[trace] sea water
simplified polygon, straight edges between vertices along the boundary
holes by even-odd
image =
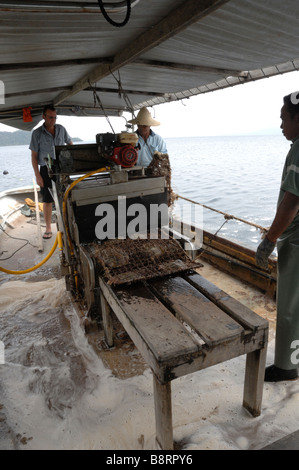
[[[232,136],[217,137],[175,138],[167,140],[168,150],[171,160],[173,189],[178,194],[217,210],[251,222],[266,228],[270,226],[275,214],[283,164],[290,145],[282,136]],[[223,215],[204,209],[203,216],[203,229],[220,236],[229,238],[244,245],[254,249],[261,240],[261,233],[253,226],[232,220],[226,221]]]
[[[175,193],[210,207],[267,228],[272,222],[275,212],[283,164],[290,145],[282,135],[263,136],[184,137],[172,138],[165,138],[172,170],[172,187]],[[0,147],[0,191],[28,185],[32,185],[34,175],[31,164],[30,152],[27,145]],[[228,238],[254,249],[261,239],[261,233],[253,226],[232,220],[226,221],[222,214],[203,209],[203,229],[220,236]],[[187,206],[183,212],[189,212]],[[179,200],[180,204],[186,204]]]

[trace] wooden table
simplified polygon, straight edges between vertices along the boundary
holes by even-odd
[[[177,378],[242,355],[247,353],[243,397],[243,406],[254,416],[260,416],[261,410],[265,364],[268,335],[268,322],[195,272],[191,274],[155,280],[130,286],[111,287],[100,277],[102,316],[106,340],[109,346],[113,346],[113,333],[110,307],[116,315],[153,372],[156,427],[156,438],[161,448],[169,450],[173,449],[172,409],[171,398],[171,381]]]

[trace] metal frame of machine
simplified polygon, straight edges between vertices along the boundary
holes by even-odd
[[[97,267],[89,249],[90,244],[100,244],[111,235],[108,230],[100,238],[96,229],[98,224],[102,221],[102,228],[109,223],[115,228],[115,239],[131,236],[126,229],[134,219],[134,209],[137,205],[145,209],[146,217],[146,230],[156,231],[168,222],[168,213],[158,213],[158,217],[151,219],[152,207],[167,207],[168,194],[164,176],[149,176],[147,169],[136,165],[138,149],[136,145],[135,134],[131,133],[123,133],[126,135],[98,134],[94,144],[83,144],[56,147],[56,159],[48,163],[48,167],[53,179],[53,193],[57,214],[57,229],[63,233],[63,250],[61,254],[61,261],[62,273],[66,279],[67,289],[71,291],[84,300],[87,310],[91,316],[94,310],[99,317],[101,311],[100,302],[97,296]],[[111,209],[111,213],[107,213],[107,205]]]

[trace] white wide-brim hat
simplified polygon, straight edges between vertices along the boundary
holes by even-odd
[[[141,108],[136,118],[133,119],[128,121],[130,123],[139,125],[152,126],[159,126],[160,124],[161,123],[153,119],[150,113],[146,107],[143,108]]]

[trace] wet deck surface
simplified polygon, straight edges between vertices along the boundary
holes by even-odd
[[[36,373],[30,383],[31,390],[35,392],[42,386],[41,392],[46,400],[48,410],[63,418],[66,412],[79,398],[87,384],[84,361],[74,346],[69,320],[65,316],[63,311],[66,305],[57,305],[54,319],[41,310],[35,318],[27,318],[26,309],[14,319],[14,324],[9,323],[5,331],[7,343],[7,358],[13,362],[16,361],[36,369]],[[40,253],[37,247],[36,224],[28,217],[22,216],[13,224],[15,228],[6,228],[6,233],[0,234],[0,250],[1,266],[13,270],[23,270],[40,262],[52,248],[55,239],[56,229],[55,224],[52,225],[53,235],[52,239],[44,241],[44,252]],[[109,349],[105,343],[103,331],[89,330],[88,341],[106,368],[118,379],[124,380],[143,375],[147,368],[141,356],[119,322],[114,317],[115,346]],[[274,335],[275,319],[276,313],[275,302],[256,290],[208,265],[200,260],[204,266],[199,270],[200,274],[257,313],[268,320],[270,325],[270,341]],[[59,282],[59,289],[64,290],[64,281],[60,275],[58,249],[47,263],[37,270],[23,275],[8,275],[0,272],[0,286],[10,281],[24,281],[41,285],[44,281],[49,283],[55,293],[55,282]],[[12,449],[25,448],[31,441],[31,435],[24,433],[15,433],[7,420],[6,401],[7,397],[0,383],[0,439],[2,448]],[[66,377],[57,386],[55,392],[47,390],[48,378],[41,376],[40,372],[50,364],[62,364],[66,362],[70,365],[72,384]],[[37,346],[27,349],[26,358],[15,358],[17,341],[22,345],[26,331],[37,338]],[[280,441],[273,437],[269,450],[283,448],[297,448],[298,433],[294,433]],[[75,394],[72,383],[77,385]],[[59,367],[55,365],[59,376]],[[24,305],[27,297],[24,296]],[[69,396],[65,394],[68,389]]]
[[[1,231],[0,236],[0,262],[2,267],[11,270],[25,270],[34,266],[44,259],[51,249],[54,243],[56,235],[56,224],[52,223],[52,231],[53,235],[51,239],[47,240],[43,240],[43,251],[40,252],[38,246],[38,230],[36,222],[34,218],[21,215],[11,223],[12,227],[5,226],[5,232]],[[21,275],[20,279],[28,279],[32,280],[45,279],[47,275],[59,277],[59,261],[58,250],[56,250],[51,258],[39,269],[30,273]],[[7,275],[10,279],[15,279],[19,277],[15,275],[8,275],[0,272],[0,283],[7,279]],[[41,216],[41,233],[45,233],[45,224]]]
[[[44,259],[52,247],[56,236],[56,225],[52,223],[52,238],[48,240],[43,240],[43,252],[38,252],[37,237],[37,228],[35,220],[21,215],[13,224],[14,228],[6,227],[5,233],[0,234],[0,259],[9,258],[4,260],[0,261],[2,267],[14,271],[18,271],[25,270],[34,266]],[[93,346],[94,351],[99,354],[104,363],[117,377],[126,379],[137,374],[142,374],[147,367],[142,357],[125,331],[115,316],[113,314],[113,321],[115,333],[115,346],[112,348],[108,348],[105,342],[103,331],[96,329],[92,324],[91,328],[87,327],[89,343]],[[57,279],[61,279],[58,250],[56,249],[52,257],[42,266],[36,270],[30,273],[14,275],[0,272],[0,285],[8,281],[19,281],[37,282],[46,281],[53,278]],[[78,304],[77,312],[83,323],[84,312],[80,312],[80,307]],[[44,229],[42,225],[42,233],[44,233]]]
[[[279,451],[285,450],[283,451],[290,450],[299,450],[299,431],[294,432],[289,435],[283,438],[278,440],[267,446],[260,450],[281,450]]]
[[[43,241],[43,252],[38,252],[37,237],[37,228],[35,219],[21,215],[13,224],[14,228],[6,227],[5,233],[0,234],[0,258],[9,258],[1,261],[1,266],[10,270],[24,270],[35,265],[45,258],[52,247],[56,236],[56,224],[52,224],[53,235],[51,239]],[[113,314],[113,320],[115,332],[115,344],[114,348],[108,348],[105,342],[103,331],[98,331],[93,327],[89,329],[88,340],[95,350],[101,357],[106,366],[110,368],[117,377],[127,378],[138,373],[142,374],[146,366],[140,354],[115,316]],[[269,321],[270,327],[270,341],[273,336],[276,314],[275,302],[254,288],[252,288],[241,281],[221,272],[200,259],[203,267],[197,271],[208,280],[261,316]],[[34,282],[43,281],[53,278],[61,279],[58,250],[56,249],[52,257],[42,266],[31,273],[16,275],[8,275],[0,272],[0,284],[9,280],[18,280]],[[43,219],[41,215],[41,229],[44,234]]]

